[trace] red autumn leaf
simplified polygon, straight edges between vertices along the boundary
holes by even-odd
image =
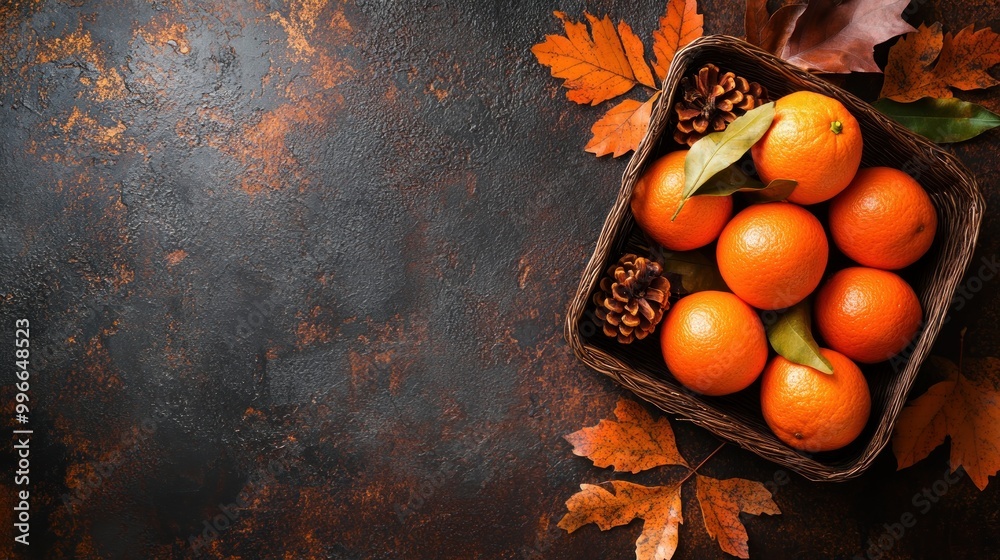
[[[1000,36],[987,27],[976,31],[971,25],[954,35],[943,33],[939,22],[929,26],[921,25],[916,32],[903,37],[890,49],[881,96],[902,102],[911,102],[926,97],[948,98],[953,96],[951,88],[966,90],[987,88],[999,84],[987,71],[1000,62]]]
[[[697,5],[696,0],[669,0],[665,15],[660,18],[659,27],[653,34],[654,44],[653,51],[655,56],[654,69],[658,78],[662,81],[666,75],[674,56],[679,49],[703,35],[703,16],[697,13]]]
[[[1000,469],[1000,379],[1000,359],[992,358],[963,360],[971,375],[967,376],[950,360],[933,356],[923,366],[946,374],[946,380],[936,383],[924,394],[910,402],[899,415],[892,438],[892,447],[900,470],[910,466],[926,457],[947,438],[951,437],[950,466],[953,471],[962,466],[979,489],[985,490],[990,476],[994,476]]]
[[[614,157],[618,157],[637,148],[647,129],[649,124],[652,108],[660,93],[656,92],[651,98],[644,102],[633,100],[625,100],[613,107],[593,125],[592,129],[593,136],[584,149],[599,157],[610,154]]]
[[[601,530],[606,530],[629,523],[638,517],[644,520],[642,533],[636,542],[636,560],[669,560],[675,554],[679,537],[679,524],[683,523],[680,485],[668,487],[647,487],[628,482],[615,480],[610,482],[614,493],[596,485],[582,484],[581,491],[571,497],[566,503],[568,512],[560,521],[558,526],[570,533],[587,523],[596,523]]]
[[[811,0],[795,23],[794,29],[781,51],[780,56],[789,62],[807,70],[830,73],[869,72],[881,72],[873,59],[874,46],[900,34],[915,31],[900,16],[910,0]]]
[[[780,510],[773,500],[771,494],[764,485],[758,482],[737,478],[720,480],[697,475],[697,495],[701,508],[706,530],[712,538],[716,539],[723,552],[745,559],[749,559],[748,536],[745,527],[740,520],[739,513],[744,512],[754,515],[767,514],[773,515],[780,514]]]
[[[584,23],[570,21],[563,12],[555,12],[556,17],[563,22],[567,36],[547,35],[545,41],[534,46],[531,50],[541,64],[549,66],[553,76],[564,80],[568,98],[578,103],[594,105],[628,92],[638,83],[649,85],[652,81],[650,71],[643,58],[641,44],[626,24],[618,26],[627,37],[624,44],[610,18],[599,19],[589,14],[584,14],[590,23],[590,33]]]

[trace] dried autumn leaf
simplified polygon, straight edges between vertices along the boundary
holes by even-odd
[[[651,81],[647,75],[649,71],[640,53],[636,59],[636,42],[630,28],[623,24],[619,27],[626,30],[629,53],[614,25],[606,15],[602,20],[585,12],[592,30],[588,32],[586,24],[569,20],[565,13],[556,11],[554,15],[563,22],[567,36],[547,35],[545,41],[534,46],[531,50],[541,64],[549,66],[553,76],[564,80],[568,98],[576,103],[594,105],[628,92],[637,84]],[[641,62],[639,77],[632,65]]]
[[[769,15],[767,7],[767,0],[747,0],[744,21],[745,34],[744,37],[748,43],[760,46],[763,32],[769,20]]]
[[[939,22],[929,26],[921,24],[916,31],[900,38],[890,49],[884,73],[885,77],[880,97],[905,102],[915,101],[923,97],[950,97],[951,93],[946,84],[942,84],[933,71],[932,66],[937,59],[943,47],[944,35]]]
[[[620,399],[614,412],[618,421],[602,420],[596,426],[584,428],[565,437],[574,447],[573,454],[590,458],[596,466],[603,468],[613,465],[615,470],[636,473],[658,466],[669,465],[688,466],[677,449],[673,432],[668,419],[664,417],[654,420],[642,406],[632,400]]]
[[[882,72],[873,59],[874,46],[900,34],[916,30],[900,17],[910,0],[811,0],[797,20],[793,32],[779,54],[789,62],[807,70],[831,73],[868,72]]]
[[[806,0],[784,0],[775,12],[769,16],[767,8],[768,0],[747,0],[744,19],[745,35],[745,40],[773,54],[780,53],[792,32],[798,19],[806,8]]]
[[[1000,36],[987,27],[975,32],[972,24],[954,35],[942,33],[940,23],[935,23],[929,27],[923,25],[914,33],[900,39],[890,50],[885,75],[885,81],[880,96],[902,102],[915,101],[923,97],[949,98],[953,96],[951,88],[970,90],[988,88],[1000,83],[989,74],[988,70],[1000,62]]]
[[[754,515],[767,514],[780,514],[780,510],[773,500],[771,494],[764,485],[758,482],[737,478],[722,480],[697,475],[697,495],[701,508],[706,529],[709,535],[718,541],[720,547],[724,552],[745,559],[749,559],[748,534],[739,517],[740,511]]]
[[[636,560],[668,560],[673,557],[678,544],[679,524],[683,523],[680,486],[662,487],[647,487],[623,481],[610,481],[614,494],[597,485],[581,484],[581,491],[573,495],[566,503],[568,512],[557,525],[570,533],[587,523],[595,523],[602,531],[630,523],[638,517],[644,520],[642,533],[636,542]]]
[[[1000,36],[987,27],[975,32],[974,25],[970,25],[953,36],[949,32],[945,37],[941,55],[935,67],[935,71],[938,75],[948,77],[949,86],[963,90],[970,90],[988,88],[1000,83],[988,74],[988,70],[1000,62]]]
[[[759,46],[766,51],[776,55],[782,52],[794,30],[797,22],[807,7],[806,3],[791,3],[781,7],[771,16],[761,34]]]
[[[675,54],[683,47],[703,35],[703,16],[697,12],[697,0],[669,0],[665,15],[660,18],[659,27],[653,34],[654,43],[653,48],[655,59],[653,66],[657,76],[662,81],[665,77]]]
[[[657,88],[651,70],[645,59],[644,46],[640,38],[636,35],[628,24],[623,21],[618,24],[619,35],[627,57],[636,80],[640,83],[654,89]]]
[[[653,106],[660,93],[656,92],[651,98],[644,102],[640,102],[636,100],[625,100],[613,107],[593,125],[591,129],[593,136],[584,149],[599,157],[610,154],[615,158],[637,148],[648,127]]]
[[[923,366],[944,373],[948,378],[930,387],[927,392],[909,403],[900,413],[892,437],[892,447],[900,470],[908,467],[928,456],[931,451],[943,443],[946,437],[951,437],[950,465],[953,472],[961,465],[979,489],[985,490],[989,478],[1000,470],[1000,376],[1000,359],[993,358],[964,360],[963,366],[973,374],[968,378],[952,361],[932,355]]]

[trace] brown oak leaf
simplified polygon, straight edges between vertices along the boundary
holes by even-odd
[[[593,136],[584,149],[588,152],[593,153],[599,157],[610,154],[614,157],[618,157],[637,148],[648,127],[653,105],[660,95],[657,91],[651,98],[644,102],[633,100],[625,100],[613,107],[593,125],[591,129]]]
[[[581,483],[581,491],[570,497],[566,504],[568,512],[557,525],[569,533],[586,524],[595,522],[602,531],[630,523],[638,517],[644,520],[642,533],[636,542],[636,560],[669,560],[675,554],[679,537],[679,524],[683,523],[680,485],[671,486],[649,487],[618,480],[609,482],[613,489],[613,493],[600,486]]]
[[[553,76],[564,80],[568,98],[577,103],[594,105],[628,92],[638,83],[650,85],[652,78],[641,51],[641,43],[625,23],[618,25],[626,34],[625,44],[609,17],[600,18],[584,13],[590,24],[590,33],[583,22],[572,22],[563,12],[555,12],[556,17],[563,22],[567,36],[547,35],[545,41],[532,47],[532,52],[541,64],[549,66]],[[637,76],[635,66],[640,69]]]
[[[657,76],[661,81],[665,77],[676,52],[692,41],[702,36],[703,32],[703,16],[697,12],[697,5],[696,0],[669,0],[665,15],[660,18],[659,27],[653,34],[654,43],[653,50],[655,57],[653,66]]]
[[[744,39],[749,43],[760,46],[761,42],[761,38],[769,19],[769,15],[767,7],[767,0],[747,0],[744,18],[744,24],[745,32]]]
[[[697,475],[697,495],[708,535],[717,540],[723,552],[745,559],[749,559],[748,534],[739,517],[740,511],[755,515],[766,514],[780,514],[780,510],[773,500],[771,494],[764,485],[758,482],[737,478],[722,480]]]
[[[902,102],[912,102],[924,97],[948,98],[953,96],[951,88],[966,90],[987,88],[999,84],[987,71],[1000,62],[1000,36],[987,27],[976,31],[971,25],[954,35],[942,32],[940,23],[935,23],[930,26],[922,25],[915,32],[901,38],[890,50],[885,72],[885,80],[880,96]]]
[[[747,42],[756,45],[773,54],[779,54],[786,44],[794,29],[796,22],[806,8],[805,0],[784,0],[775,12],[769,16],[767,9],[768,0],[747,0],[746,10],[744,19],[745,33]]]
[[[688,465],[677,449],[674,435],[669,420],[665,417],[654,420],[642,406],[632,400],[620,399],[617,404],[614,413],[618,421],[603,419],[596,426],[583,428],[564,437],[574,446],[573,453],[591,459],[595,465],[602,468],[613,466],[615,471],[637,473],[654,467],[666,465]]]
[[[952,361],[932,355],[923,366],[946,375],[946,379],[931,386],[926,393],[910,402],[900,413],[892,437],[892,447],[900,470],[910,466],[926,457],[947,438],[951,437],[950,464],[952,471],[962,466],[979,489],[985,490],[990,476],[994,476],[1000,469],[1000,358],[964,359],[963,367],[970,372],[969,377]]]
[[[807,70],[828,73],[881,72],[873,57],[874,46],[898,35],[916,30],[900,17],[910,0],[811,0],[795,22],[794,29],[780,52],[780,56],[789,62]]]
[[[770,53],[779,55],[785,47],[795,28],[797,22],[807,7],[806,3],[789,2],[777,9],[770,17],[760,34],[758,46]]]

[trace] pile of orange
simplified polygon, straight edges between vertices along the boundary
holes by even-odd
[[[672,220],[683,195],[685,150],[671,152],[652,164],[637,183],[630,205],[637,223],[650,238],[672,251],[688,251],[714,243],[718,269],[731,292],[703,291],[684,296],[672,306],[660,328],[661,351],[669,371],[685,388],[709,396],[721,396],[748,389],[758,380],[763,418],[777,437],[791,447],[814,453],[842,448],[857,438],[867,425],[871,403],[867,380],[857,363],[871,364],[891,358],[909,345],[920,327],[923,311],[914,290],[895,271],[914,264],[929,250],[938,224],[934,205],[924,189],[903,171],[882,167],[860,169],[863,141],[859,123],[840,102],[815,92],[797,92],[777,100],[772,126],[749,151],[762,183],[777,179],[794,179],[798,184],[786,201],[752,204],[733,214],[736,203],[731,196],[697,196],[690,198]],[[812,296],[812,311],[822,355],[832,365],[833,375],[771,355],[760,312],[788,309]],[[831,243],[857,265],[834,271],[828,270]]]

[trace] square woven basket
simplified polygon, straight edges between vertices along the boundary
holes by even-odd
[[[888,442],[898,413],[905,403],[906,396],[943,323],[954,292],[972,256],[985,204],[972,175],[951,155],[885,117],[862,100],[739,39],[719,35],[700,38],[678,52],[663,83],[663,94],[653,110],[647,133],[628,164],[617,199],[606,220],[595,249],[568,310],[565,334],[576,355],[587,365],[607,375],[643,399],[767,459],[817,481],[842,481],[862,474]],[[895,361],[863,367],[871,389],[872,413],[864,432],[849,447],[833,452],[808,455],[791,449],[773,435],[762,418],[756,384],[739,393],[724,397],[703,397],[681,387],[665,367],[657,335],[623,347],[590,324],[591,296],[606,268],[625,252],[640,252],[645,239],[634,223],[629,203],[636,182],[649,162],[680,147],[674,142],[669,128],[680,78],[710,62],[765,86],[773,99],[801,89],[818,92],[839,100],[852,112],[862,127],[864,142],[862,167],[889,166],[909,172],[927,191],[937,208],[939,224],[936,238],[930,252],[903,273],[918,294],[924,310],[924,326],[910,346]]]

